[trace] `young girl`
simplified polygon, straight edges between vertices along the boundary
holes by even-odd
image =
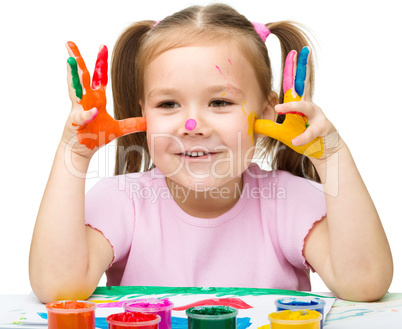
[[[33,235],[30,257],[30,276],[32,288],[42,302],[60,299],[84,299],[90,296],[105,271],[110,285],[201,286],[226,286],[310,290],[309,270],[315,270],[332,292],[340,298],[364,301],[378,300],[386,293],[392,279],[393,265],[389,245],[376,210],[345,143],[317,105],[312,102],[313,70],[306,36],[293,24],[286,22],[264,24],[252,23],[229,6],[216,4],[204,7],[190,7],[160,21],[142,21],[131,26],[122,35],[115,46],[111,71],[116,122],[106,113],[104,88],[107,82],[107,49],[100,49],[92,84],[77,47],[69,42],[69,88],[72,106],[42,201]],[[118,137],[115,177],[101,180],[85,197],[85,175],[91,158],[98,148]],[[271,33],[280,39],[284,66],[283,89],[278,95],[272,90],[272,73],[265,40]],[[273,171],[264,171],[251,161],[257,154],[263,159],[271,159]],[[296,70],[296,51],[300,55]]]

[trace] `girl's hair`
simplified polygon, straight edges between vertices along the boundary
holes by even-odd
[[[144,96],[143,78],[144,74],[144,67],[159,55],[168,50],[180,47],[208,45],[223,40],[234,43],[254,68],[258,82],[264,95],[268,98],[272,90],[272,72],[267,47],[255,30],[251,22],[231,7],[223,4],[214,4],[203,7],[199,6],[192,6],[167,17],[155,25],[155,21],[143,21],[135,23],[126,29],[118,40],[114,48],[111,69],[114,109],[115,118],[119,120],[131,117],[142,117],[142,111],[140,104]],[[280,142],[268,137],[264,137],[259,141],[256,154],[270,163],[273,169],[279,169],[288,171],[295,175],[319,181],[311,161],[306,157],[297,153]],[[145,132],[139,132],[122,137],[117,140],[115,175],[150,170],[154,166],[150,158]],[[305,33],[295,23],[286,21],[265,24],[272,34],[276,35],[280,42],[282,54],[282,73],[287,53],[292,50],[299,52],[305,46],[311,46]],[[311,90],[313,90],[314,76],[314,70],[311,66],[310,73]],[[284,121],[284,115],[279,115],[276,122],[280,123]],[[281,86],[279,101],[283,102],[283,91]]]

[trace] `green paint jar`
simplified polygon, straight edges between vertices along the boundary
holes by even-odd
[[[234,308],[226,306],[212,305],[208,305],[204,306],[198,306],[190,308],[186,310],[186,314],[188,318],[188,329],[236,329],[236,317],[238,313],[238,310]]]

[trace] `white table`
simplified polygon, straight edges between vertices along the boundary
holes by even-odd
[[[376,303],[355,303],[339,300],[336,301],[327,317],[324,329],[384,329],[402,329],[402,294],[391,294],[386,295],[384,299]],[[29,328],[34,329],[43,329],[47,327],[46,325],[5,325],[4,320],[6,316],[24,309],[29,309],[35,312],[46,312],[43,304],[32,293],[28,295],[0,295],[0,329],[16,328],[23,329]],[[327,293],[316,293],[323,295],[331,295]]]

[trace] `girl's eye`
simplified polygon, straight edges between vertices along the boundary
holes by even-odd
[[[162,103],[157,107],[169,109],[171,108],[175,108],[179,107],[179,104],[176,103],[172,101],[169,101]]]
[[[211,108],[212,107],[223,107],[233,104],[229,102],[224,100],[215,100],[210,103]]]

